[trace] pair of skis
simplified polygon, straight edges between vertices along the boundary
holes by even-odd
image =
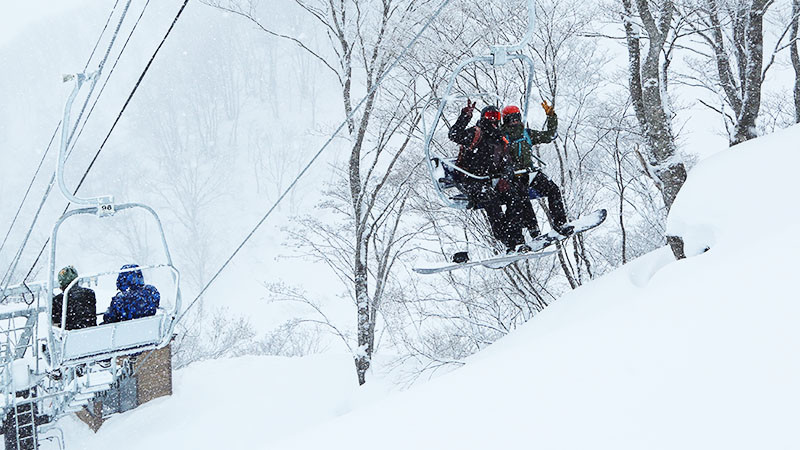
[[[413,269],[416,273],[425,274],[430,274],[446,272],[467,268],[479,266],[495,269],[503,268],[515,262],[528,259],[539,258],[551,255],[556,251],[541,251],[554,243],[594,228],[601,224],[607,217],[606,209],[600,209],[565,224],[572,227],[572,232],[565,236],[553,230],[537,237],[528,244],[531,248],[529,252],[507,254],[485,259],[458,263],[448,262],[436,264],[434,263],[426,267],[418,267]]]

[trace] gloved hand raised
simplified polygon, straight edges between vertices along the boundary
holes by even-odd
[[[461,112],[462,115],[467,115],[472,116],[474,110],[476,106],[476,102],[472,102],[471,103],[469,99],[467,99],[467,106],[462,109]]]
[[[545,99],[541,104],[541,105],[545,112],[548,116],[555,114],[553,106],[549,104]]]

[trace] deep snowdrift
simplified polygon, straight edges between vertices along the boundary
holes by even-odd
[[[797,189],[794,173],[800,162],[794,143],[800,140],[800,126],[719,153],[693,170],[673,209],[669,222],[670,232],[684,235],[690,259],[674,262],[667,248],[651,253],[606,276],[568,294],[518,330],[471,359],[465,367],[420,386],[311,427],[350,409],[356,394],[352,364],[347,358],[329,359],[322,357],[287,360],[252,358],[196,364],[176,376],[177,395],[113,419],[95,436],[70,421],[67,445],[90,449],[175,448],[211,449],[224,448],[345,449],[359,441],[382,450],[524,448],[559,449],[800,448],[796,425],[800,420],[800,362],[796,356],[800,347],[800,307],[795,290],[795,260],[800,238],[794,231],[800,215],[792,206]]]
[[[795,204],[800,126],[725,151],[703,162],[692,172],[673,209],[669,224],[671,232],[685,235],[688,252],[695,256],[708,246],[710,251],[675,263],[666,249],[649,254],[603,278],[570,293],[520,329],[477,356],[462,369],[375,406],[357,411],[279,446],[294,449],[348,448],[354,439],[375,443],[383,449],[592,448],[622,449],[800,448],[796,425],[800,419],[800,362],[796,356],[800,347],[800,305],[795,288],[796,258],[800,238],[794,229],[800,218]]]

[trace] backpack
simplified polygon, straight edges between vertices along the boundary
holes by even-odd
[[[511,147],[511,153],[517,167],[517,169],[524,169],[532,167],[533,162],[531,156],[533,149],[533,142],[528,132],[527,128],[523,127],[522,136],[516,139],[512,139],[511,133],[508,134],[507,139],[509,140]]]
[[[476,126],[474,136],[470,145],[468,146],[462,144],[459,148],[459,152],[456,164],[457,166],[462,167],[465,162],[466,156],[468,152],[475,149],[481,138],[482,133],[480,127]]]

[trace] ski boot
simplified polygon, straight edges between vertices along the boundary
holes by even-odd
[[[558,225],[553,227],[554,232],[555,231],[562,236],[567,237],[568,237],[573,233],[574,227],[574,226],[566,224],[561,224],[563,225]]]
[[[459,252],[455,253],[452,257],[452,262],[459,264],[468,262],[469,261],[469,257],[468,252],[464,251],[463,252]]]

